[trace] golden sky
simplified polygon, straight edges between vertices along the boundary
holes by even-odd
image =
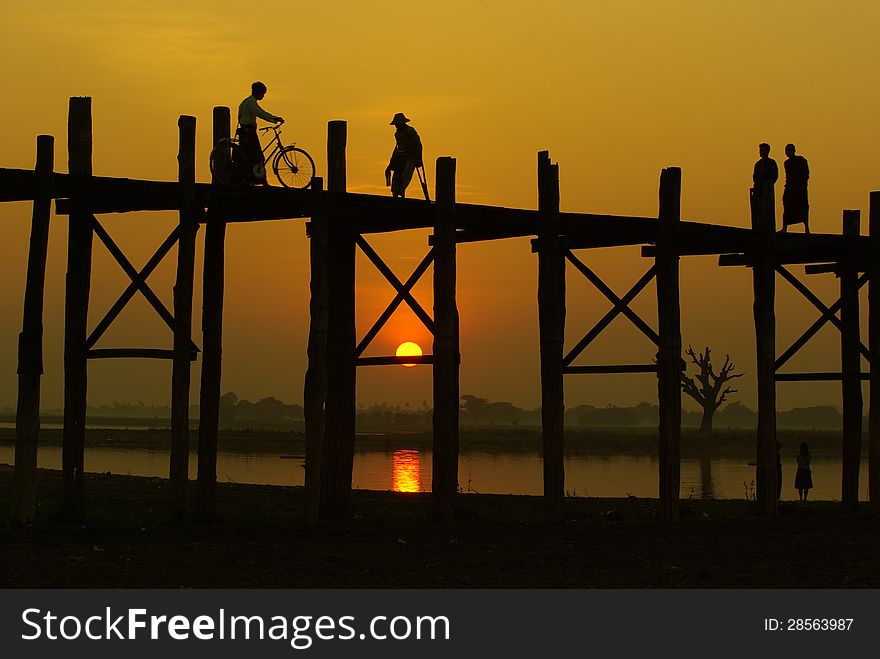
[[[4,141],[0,167],[32,167],[36,134],[56,135],[56,170],[66,171],[66,117],[69,95],[93,96],[95,174],[167,180],[176,178],[177,116],[190,113],[198,118],[199,179],[206,180],[213,105],[236,106],[257,78],[270,87],[262,106],[287,118],[284,136],[310,151],[324,174],[327,120],[349,121],[348,181],[352,191],[387,194],[382,173],[392,146],[391,115],[403,110],[422,136],[430,183],[437,155],[458,158],[458,200],[528,208],[536,207],[536,152],[546,148],[560,165],[562,210],[656,215],[659,171],[670,164],[683,168],[683,218],[748,226],[747,192],[759,141],[769,141],[781,169],[784,143],[794,142],[811,163],[811,228],[839,232],[842,208],[862,208],[865,232],[869,190],[880,189],[876,31],[880,6],[860,0],[787,2],[740,0],[494,2],[450,0],[444,3],[363,2],[254,4],[217,0],[126,2],[57,0],[6,5],[1,43]],[[251,400],[271,395],[300,403],[307,337],[308,263],[303,221],[233,226],[228,232],[223,387]],[[532,407],[539,401],[535,258],[526,239],[460,246],[459,299],[462,335],[462,391]],[[741,380],[741,400],[754,405],[750,275],[746,269],[717,269],[715,257],[699,257],[682,263],[683,341],[730,354],[747,376]],[[0,405],[15,403],[16,336],[20,330],[30,206],[6,204],[1,207],[0,292],[6,308],[0,326]],[[52,225],[46,295],[44,407],[61,405],[66,221],[60,217]],[[90,402],[169,400],[170,363],[94,362],[90,366]],[[430,399],[430,369],[388,367],[359,370],[359,402],[420,403]],[[657,397],[655,379],[644,376],[569,377],[566,404],[628,404]],[[174,213],[107,217],[107,227],[139,268],[175,223]],[[101,344],[171,347],[170,334],[138,297]],[[620,318],[584,363],[648,362],[654,351]],[[567,345],[573,344],[608,308],[587,282],[569,270]],[[635,247],[581,254],[622,294],[648,266]],[[96,241],[91,311],[92,327],[127,284],[128,280]],[[374,239],[373,243],[404,279],[427,249],[424,231]],[[363,334],[393,295],[363,258],[359,266],[358,327]],[[814,319],[815,313],[779,282],[778,345],[780,353]],[[403,309],[378,338],[371,354],[390,354],[401,341],[430,342],[414,317]],[[828,330],[790,366],[795,370],[835,370],[840,360],[834,334]],[[840,403],[836,385],[780,384],[780,406]],[[168,260],[149,280],[170,308],[174,263]],[[653,325],[656,304],[652,285],[635,305]],[[836,283],[829,275],[809,279],[825,300],[833,301]],[[422,305],[431,308],[429,278],[420,289]],[[195,327],[200,327],[200,300],[196,297]]]

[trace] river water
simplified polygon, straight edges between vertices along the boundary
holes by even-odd
[[[566,491],[575,496],[607,497],[656,497],[658,492],[658,466],[656,457],[636,455],[576,455],[565,460]],[[466,451],[460,457],[459,482],[462,490],[484,493],[541,495],[542,491],[542,464],[540,454]],[[431,491],[431,450],[399,450],[357,452],[354,461],[353,484],[355,488],[409,492]],[[755,468],[745,459],[720,457],[710,459],[684,458],[681,467],[681,498],[743,499],[754,495]],[[303,485],[303,471],[301,458],[283,458],[276,453],[242,453],[220,452],[218,456],[217,480],[228,482],[285,485]],[[86,471],[127,475],[168,477],[168,452],[142,449],[91,447],[86,450]],[[810,499],[840,500],[841,462],[839,455],[813,454],[813,488]],[[795,470],[794,455],[783,457],[783,500],[798,499],[793,485]],[[61,469],[61,447],[44,445],[39,451],[38,461],[40,468]],[[14,446],[0,444],[0,463],[14,463]],[[867,463],[863,460],[860,480],[861,500],[867,499]],[[196,456],[190,459],[191,477],[195,477]]]

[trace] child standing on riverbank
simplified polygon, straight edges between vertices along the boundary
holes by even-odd
[[[797,470],[795,480],[795,487],[798,491],[800,501],[806,501],[809,489],[813,487],[810,464],[811,458],[807,443],[803,442],[800,447],[800,450],[796,457],[797,459]]]

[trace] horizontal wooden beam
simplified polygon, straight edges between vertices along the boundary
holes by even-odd
[[[59,214],[68,213],[69,205],[64,200],[73,196],[85,200],[89,211],[96,214],[138,211],[172,211],[181,209],[184,191],[178,182],[149,181],[109,177],[88,177],[54,173],[50,197],[60,200],[56,207]],[[315,201],[309,190],[299,190],[270,186],[222,186],[200,183],[195,186],[196,207],[222,206],[225,222],[266,221],[309,217]],[[394,199],[386,196],[350,193],[321,192],[322,203],[335,213],[348,216],[359,234],[433,228],[434,204],[420,199]],[[656,242],[657,218],[584,213],[559,213],[559,229],[564,245],[570,249],[652,244]],[[466,242],[536,236],[539,228],[538,211],[532,210],[456,203],[453,211],[457,242]],[[776,239],[780,263],[811,263],[836,261],[846,257],[855,259],[861,269],[868,264],[868,237],[851,238],[835,234],[789,234]],[[690,221],[681,223],[680,254],[724,254],[748,251],[754,239],[750,229]],[[35,194],[34,171],[0,168],[0,202],[33,200]],[[200,222],[207,221],[202,213]]]
[[[689,245],[681,245],[679,255],[684,256],[711,255],[716,255],[732,246],[718,243],[710,243],[702,246]],[[641,247],[641,256],[647,258],[656,258],[657,249],[655,245],[645,245]]]
[[[774,379],[778,382],[796,382],[829,381],[842,381],[842,373],[838,372],[806,372],[804,373],[777,373]],[[870,373],[861,373],[860,380],[870,380]]]
[[[477,242],[481,242],[524,237],[522,231],[516,228],[512,228],[506,231],[500,229],[491,231],[469,230],[457,230],[455,234],[455,240],[457,244],[463,244]],[[432,247],[435,243],[433,234],[428,237],[428,245]]]
[[[172,360],[174,356],[173,350],[146,348],[106,348],[102,349],[92,349],[87,352],[88,359],[109,359],[116,358],[139,359],[165,359]],[[198,355],[194,350],[190,352],[190,361],[196,361]]]
[[[37,182],[34,170],[10,169],[0,169],[0,202],[33,201],[37,193]],[[51,191],[56,190],[54,185],[49,188],[49,196],[54,197]],[[53,174],[53,178],[58,176],[58,174]]]
[[[776,265],[804,265],[806,274],[837,273],[837,263],[826,263],[830,259],[837,258],[838,254],[825,251],[812,255],[805,253],[797,253],[779,254],[775,260]],[[745,253],[719,254],[718,266],[723,267],[739,266],[752,267],[752,257]],[[857,271],[862,272],[866,271],[868,264],[867,258],[863,254],[864,250],[860,249],[851,257],[853,265]],[[649,256],[654,254],[646,248],[643,248],[642,256]],[[686,252],[681,255],[690,255]],[[846,254],[840,254],[844,258]]]
[[[359,357],[356,361],[357,366],[405,365],[418,365],[433,364],[433,355],[423,355],[419,356],[391,356],[369,357]]]
[[[752,259],[748,255],[740,253],[728,253],[719,255],[718,264],[721,267],[736,266],[744,266],[751,267],[752,263]]]
[[[567,366],[563,368],[563,374],[616,374],[639,373],[656,373],[657,369],[656,364],[623,364],[621,365],[600,365],[578,366]]]
[[[814,274],[821,274],[832,273],[837,274],[839,267],[837,263],[820,263],[818,264],[810,264],[805,266],[805,274],[811,275]]]

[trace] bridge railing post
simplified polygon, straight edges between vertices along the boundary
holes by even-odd
[[[681,181],[681,170],[675,166],[662,170],[660,181],[659,206],[656,251],[658,317],[659,340],[657,363],[659,417],[659,492],[661,509],[664,519],[677,519],[679,512],[681,422],[681,360],[682,344],[680,326],[679,263],[679,245]]]
[[[64,415],[62,457],[63,507],[69,517],[80,518],[84,512],[84,460],[87,393],[87,325],[91,270],[93,233],[88,202],[80,197],[72,197],[68,226],[68,264],[65,299],[64,390]],[[92,176],[92,122],[90,97],[71,97],[69,108],[68,133],[69,174],[79,177]]]
[[[315,177],[310,185],[313,197],[311,217],[308,227],[310,258],[310,322],[307,352],[308,360],[304,389],[304,412],[306,441],[304,486],[305,494],[305,524],[312,526],[320,520],[320,510],[324,437],[326,424],[325,407],[327,396],[327,359],[329,302],[328,285],[328,223],[323,206],[323,178]]]
[[[222,364],[222,320],[223,312],[226,222],[221,205],[215,196],[208,211],[204,250],[202,328],[203,337],[200,391],[200,405],[196,515],[203,518],[211,518],[215,511],[217,453]],[[213,143],[230,138],[230,112],[228,107],[215,107],[213,113]],[[219,159],[215,164],[212,183],[228,180],[224,167],[229,166],[225,159]]]
[[[858,504],[863,404],[861,386],[861,366],[858,269],[844,258],[839,264],[840,297],[841,301],[841,346],[843,447],[842,452],[842,502],[845,507],[852,508]],[[860,210],[844,210],[842,236],[855,240],[860,234]]]
[[[169,475],[171,486],[171,513],[174,518],[181,519],[186,516],[186,492],[189,476],[189,405],[191,378],[192,312],[194,279],[195,243],[198,226],[195,203],[195,170],[196,118],[189,116],[180,116],[178,122],[179,133],[178,180],[182,190],[182,200],[179,214],[180,236],[178,242],[178,257],[176,279],[173,291],[174,317],[174,329],[171,404],[171,449]]]
[[[564,407],[563,354],[565,315],[565,265],[559,233],[559,183],[558,164],[551,164],[549,151],[538,152],[538,174],[539,212],[541,220],[538,241],[538,297],[541,373],[544,492],[545,519],[552,522],[562,520],[564,497]]]
[[[322,518],[338,519],[348,515],[354,452],[356,397],[355,266],[355,229],[346,217],[333,212],[332,194],[346,192],[346,169],[345,152],[347,136],[347,124],[343,121],[329,121],[328,126],[328,190],[329,196],[328,235],[328,281],[327,387],[325,440],[322,464],[323,475],[320,514]]]
[[[37,450],[40,421],[39,415],[41,392],[44,289],[51,208],[51,188],[54,165],[54,137],[47,135],[37,137],[37,150],[35,172],[35,188],[27,270],[22,330],[19,339],[18,366],[18,396],[16,422],[13,523],[24,526],[33,520],[36,508],[36,488]]]
[[[753,188],[750,192],[751,217],[754,236],[752,256],[754,303],[753,309],[756,337],[756,365],[758,414],[756,438],[757,449],[756,462],[756,501],[759,514],[774,517],[777,513],[776,433],[775,324],[775,224],[771,210],[776,207],[772,188],[763,191]]]
[[[456,160],[450,157],[437,158],[436,171],[436,204],[433,242],[434,256],[434,284],[433,392],[434,402],[432,423],[433,430],[432,497],[434,518],[439,521],[452,521],[458,486],[459,434],[459,319],[456,301],[456,250],[454,217]]]
[[[868,455],[869,463],[869,501],[872,512],[880,513],[880,191],[875,191],[870,194],[869,234],[870,246],[868,305],[868,321],[870,364]]]

